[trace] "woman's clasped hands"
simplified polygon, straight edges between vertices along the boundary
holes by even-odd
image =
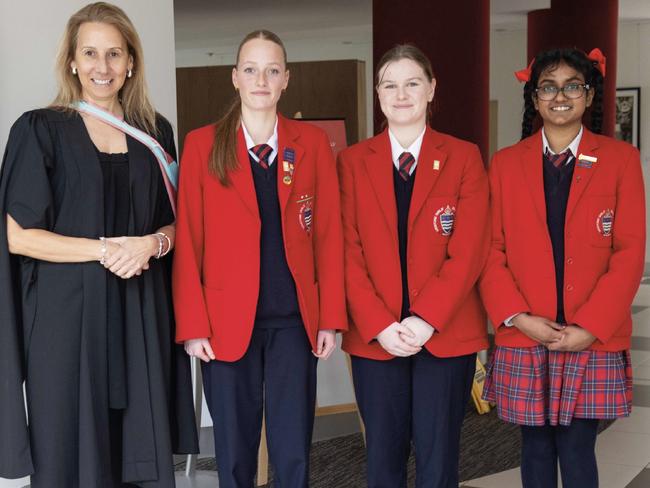
[[[149,269],[149,260],[158,254],[159,248],[159,241],[157,237],[152,235],[139,236],[128,236],[105,238],[104,241],[106,248],[103,259],[103,264],[105,268],[121,278],[128,279],[132,277],[141,275],[143,271]]]

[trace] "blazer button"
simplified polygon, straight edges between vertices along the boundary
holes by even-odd
[[[414,296],[418,296],[419,292],[417,289],[413,289],[415,290],[412,290],[412,295]]]
[[[573,264],[574,261],[573,258],[569,258],[571,257],[567,258],[566,262],[570,265]]]
[[[566,286],[566,290],[570,292],[573,291],[574,287],[574,286],[569,284],[569,285]]]

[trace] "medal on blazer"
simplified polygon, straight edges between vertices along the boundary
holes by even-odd
[[[596,220],[596,227],[598,232],[604,237],[608,237],[612,235],[612,230],[614,214],[613,210],[608,208],[600,212]]]
[[[435,212],[433,220],[433,224],[435,231],[439,233],[444,236],[449,236],[453,231],[454,222],[455,218],[455,206],[448,205],[445,207],[441,207]]]
[[[583,168],[587,169],[591,169],[593,164],[597,162],[597,157],[586,155],[581,153],[578,157],[577,166]]]
[[[312,205],[314,197],[307,195],[301,195],[297,202],[299,205],[299,209],[298,213],[299,223],[302,229],[308,234],[312,233],[311,232],[313,221],[313,210]]]
[[[293,180],[294,165],[295,159],[295,151],[291,148],[285,148],[283,152],[283,160],[282,164],[283,172],[283,178],[282,180],[285,185],[291,185]]]

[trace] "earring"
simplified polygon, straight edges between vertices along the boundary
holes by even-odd
[[[77,69],[76,67],[72,67],[72,74],[76,76],[77,74]]]
[[[130,78],[132,77],[132,71],[130,68],[127,73],[127,77]]]

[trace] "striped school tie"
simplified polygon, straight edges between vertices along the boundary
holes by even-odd
[[[403,180],[407,182],[410,176],[410,171],[412,167],[415,162],[415,159],[411,153],[407,152],[403,152],[399,157],[399,173]]]
[[[546,156],[553,165],[557,168],[561,167],[568,163],[573,155],[570,149],[567,150],[559,154],[552,154],[547,147],[546,152]]]
[[[272,147],[267,144],[261,144],[254,146],[251,150],[259,160],[258,162],[262,168],[267,169],[269,168],[269,162],[268,160],[273,150]]]

